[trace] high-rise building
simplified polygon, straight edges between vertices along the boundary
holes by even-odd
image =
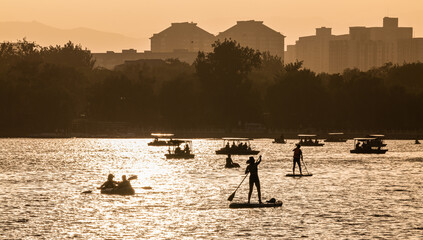
[[[315,36],[301,37],[296,42],[295,46],[288,46],[287,53],[290,57],[289,61],[304,61],[304,67],[308,68],[316,72],[341,73],[347,68],[357,68],[364,71],[377,67],[389,62],[396,64],[400,64],[407,62],[423,61],[421,54],[423,48],[422,41],[418,39],[412,38],[412,27],[398,27],[398,18],[393,18],[385,17],[383,20],[383,27],[365,27],[361,26],[355,27],[350,27],[349,34],[336,36],[330,33],[330,28],[317,28]]]
[[[278,56],[284,61],[284,42],[285,36],[263,24],[263,21],[258,21],[251,20],[247,21],[237,21],[237,24],[223,32],[219,33],[217,36],[218,39],[222,41],[225,39],[229,39],[237,41],[241,46],[246,46],[258,50],[262,52],[268,52],[272,55]]]
[[[212,51],[212,45],[218,38],[212,34],[198,27],[196,23],[183,22],[181,23],[172,23],[171,26],[151,37],[151,51],[138,52],[133,49],[127,50],[123,50],[121,54],[109,51],[105,53],[93,53],[96,60],[96,65],[107,68],[112,69],[117,65],[122,64],[126,61],[132,61],[140,59],[163,59],[176,58],[187,63],[192,64],[195,60],[199,51],[208,52]],[[239,21],[236,25],[221,33],[217,36],[222,40],[227,39],[235,40],[243,46],[245,46],[262,51],[267,51],[274,55],[278,55],[283,61],[284,55],[284,40],[285,36],[264,25],[262,21],[255,21]]]
[[[196,52],[201,51],[210,52],[212,49],[211,45],[215,40],[215,36],[212,34],[198,27],[196,23],[183,22],[181,23],[172,23],[170,27],[164,30],[159,33],[155,34],[150,38],[151,42],[151,52],[156,53],[172,52],[179,51]]]

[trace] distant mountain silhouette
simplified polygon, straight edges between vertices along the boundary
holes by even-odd
[[[108,50],[118,51],[125,49],[133,48],[140,51],[142,45],[140,39],[128,37],[120,34],[99,31],[87,28],[61,29],[53,27],[34,21],[32,22],[0,22],[0,42],[22,40],[25,36],[28,41],[34,41],[42,46],[57,45],[62,45],[68,42],[69,40],[77,44],[81,44],[85,48],[87,48],[93,52],[104,52]]]

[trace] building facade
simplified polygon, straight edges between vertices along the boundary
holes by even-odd
[[[262,52],[268,52],[272,55],[278,56],[284,61],[284,42],[285,36],[278,32],[270,28],[263,24],[263,21],[258,21],[250,20],[248,21],[237,21],[237,24],[223,32],[222,32],[217,35],[217,39],[222,40],[229,39],[237,41],[241,46],[246,46],[258,50]]]
[[[125,63],[125,61],[131,61],[145,59],[161,59],[176,58],[187,63],[192,64],[195,60],[199,51],[208,52],[212,51],[212,44],[218,39],[230,39],[235,40],[243,46],[245,46],[262,51],[268,51],[271,55],[276,55],[284,59],[284,40],[285,36],[264,25],[262,21],[238,21],[236,25],[221,33],[217,37],[198,27],[196,23],[183,22],[181,23],[172,23],[171,26],[151,37],[151,51],[138,52],[134,49],[124,50],[120,53],[109,51],[105,53],[92,53],[96,61],[96,66],[112,69],[116,66]]]
[[[308,68],[318,73],[322,72],[333,73],[340,73],[349,68],[356,68],[365,71],[375,67],[379,67],[389,62],[396,64],[402,64],[406,62],[410,62],[423,61],[423,59],[420,53],[423,46],[421,40],[412,37],[412,27],[398,27],[398,18],[394,18],[384,17],[382,27],[365,27],[361,26],[355,27],[350,27],[349,34],[336,36],[331,34],[328,28],[317,28],[315,36],[301,37],[294,46],[288,46],[287,53],[290,56],[289,61],[304,61],[304,67]]]
[[[159,33],[155,34],[150,38],[151,42],[151,53],[168,53],[177,51],[182,52],[197,52],[199,51],[210,52],[212,49],[211,45],[216,39],[214,35],[198,27],[196,23],[183,22],[181,23],[172,23],[170,27],[164,30]]]

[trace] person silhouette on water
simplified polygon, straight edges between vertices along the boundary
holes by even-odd
[[[292,150],[294,151],[293,159],[293,175],[295,175],[295,164],[297,163],[299,168],[300,174],[301,176],[302,174],[302,172],[300,159],[304,158],[303,157],[302,152],[300,148],[301,146],[300,144],[296,144],[296,148]]]
[[[245,172],[245,174],[250,173],[249,184],[249,190],[248,199],[248,203],[250,203],[251,196],[253,191],[254,184],[255,184],[257,189],[258,195],[259,203],[262,204],[261,197],[260,183],[258,175],[258,166],[260,163],[262,159],[261,155],[256,163],[254,157],[249,157],[249,161],[248,159],[246,163],[249,164],[246,169]]]
[[[232,168],[233,166],[233,162],[231,156],[231,154],[228,154],[228,157],[226,159],[226,163],[225,167],[228,168]]]
[[[228,154],[228,157],[226,159],[226,163],[225,168],[237,168],[241,166],[237,163],[234,163],[231,157],[231,154]]]
[[[130,185],[130,181],[127,180],[126,175],[122,175],[122,181],[118,183],[118,186],[116,187],[121,188],[132,188],[131,183]]]
[[[108,176],[108,180],[101,185],[100,188],[101,189],[111,188],[115,188],[117,186],[117,182],[116,182],[113,180],[114,176],[113,174],[109,174]]]

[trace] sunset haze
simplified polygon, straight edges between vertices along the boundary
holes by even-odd
[[[35,21],[56,28],[64,30],[71,30],[77,28],[87,28],[104,32],[121,34],[132,39],[139,39],[139,43],[132,47],[142,51],[150,49],[150,37],[166,28],[173,22],[196,22],[198,26],[215,35],[226,30],[240,20],[255,20],[262,21],[268,26],[286,36],[285,45],[293,44],[300,36],[311,35],[315,33],[315,28],[324,26],[332,28],[334,34],[346,34],[350,26],[380,26],[382,18],[386,16],[399,18],[399,26],[413,27],[415,37],[423,37],[423,19],[420,15],[423,11],[423,2],[419,0],[398,1],[384,0],[366,1],[362,0],[352,1],[342,1],[324,0],[320,1],[306,0],[301,2],[268,0],[264,1],[225,1],[221,0],[213,1],[191,1],[187,0],[175,1],[166,0],[160,1],[138,1],[134,0],[116,1],[102,1],[96,0],[88,1],[76,0],[71,2],[59,1],[36,1],[22,0],[16,1],[4,0],[0,12],[0,22],[30,22]],[[93,51],[105,51],[107,46],[91,47]],[[119,50],[120,44],[110,44],[110,50]],[[1,41],[12,39],[5,39],[4,32],[0,32]],[[52,43],[62,44],[56,40],[52,38]],[[128,48],[128,44],[121,44],[122,48]],[[39,39],[28,39],[37,41]]]

